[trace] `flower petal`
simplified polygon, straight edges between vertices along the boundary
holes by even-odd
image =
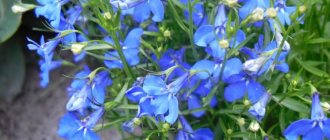
[[[169,107],[168,114],[169,115],[165,116],[165,120],[169,123],[172,124],[177,120],[179,111],[178,105],[178,101],[176,97],[175,96],[171,96],[169,100]]]
[[[224,95],[224,96],[226,100],[226,101],[231,102],[238,100],[236,99],[241,99],[245,94],[246,90],[246,86],[245,81],[241,81],[243,82],[239,82],[231,84],[225,88]]]
[[[194,40],[196,45],[204,47],[206,47],[211,41],[215,40],[214,27],[210,25],[204,25],[197,29],[197,30],[194,35]]]
[[[293,140],[298,138],[301,135],[305,134],[313,128],[313,121],[308,119],[303,119],[296,121],[292,123],[285,129],[284,134],[285,138],[289,140]]]
[[[158,22],[162,21],[164,17],[164,6],[161,0],[149,0],[149,4],[151,11],[152,12],[154,16],[152,18],[153,21]]]

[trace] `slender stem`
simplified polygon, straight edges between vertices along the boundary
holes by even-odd
[[[199,54],[197,52],[196,48],[194,44],[193,31],[193,26],[194,28],[192,16],[193,8],[192,4],[190,0],[188,0],[188,4],[189,16],[189,34],[188,32],[189,36],[190,42],[192,48],[193,54],[193,56],[195,60],[199,60]]]

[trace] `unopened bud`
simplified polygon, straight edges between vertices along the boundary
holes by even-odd
[[[140,125],[142,122],[140,118],[134,118],[133,121],[135,125]]]
[[[330,109],[330,104],[327,102],[322,102],[321,104],[323,108],[327,111],[329,111]]]
[[[246,99],[245,98],[243,102],[244,106],[250,106],[250,101]]]
[[[73,53],[74,54],[80,54],[85,46],[88,44],[85,43],[75,43],[71,45],[71,50]]]
[[[254,120],[254,121],[251,122],[248,129],[253,132],[257,132],[260,128],[260,126],[258,122]]]
[[[169,30],[165,30],[163,34],[165,38],[167,38],[171,37],[171,32]]]
[[[169,130],[170,126],[170,124],[166,123],[165,122],[162,126],[162,128],[163,132],[167,132]]]
[[[299,83],[295,80],[292,80],[291,83],[294,87],[295,86]]]
[[[253,22],[263,20],[264,16],[264,9],[257,7],[259,8],[257,8],[253,11],[251,17],[252,15],[252,18]]]
[[[301,14],[306,12],[307,8],[305,5],[301,5],[303,6],[300,6],[298,10],[299,10],[299,14],[300,12]]]
[[[224,49],[229,47],[229,42],[227,40],[223,39],[219,41],[219,45],[221,48],[225,48]]]
[[[237,121],[238,125],[243,126],[245,123],[245,119],[241,117],[242,118],[238,118]]]
[[[271,18],[275,18],[277,16],[277,12],[275,8],[268,8],[266,11],[267,16]]]
[[[229,7],[232,7],[236,5],[237,4],[237,0],[227,0],[225,1]]]
[[[105,12],[103,15],[103,16],[105,19],[110,20],[112,17],[110,12]]]
[[[227,134],[229,134],[229,135],[233,133],[233,130],[231,129],[227,129]]]

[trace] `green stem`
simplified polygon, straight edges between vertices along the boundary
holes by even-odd
[[[192,16],[193,8],[192,4],[190,0],[188,0],[188,4],[189,16],[189,34],[188,32],[189,36],[190,42],[192,48],[193,54],[193,56],[195,60],[199,60],[199,54],[197,52],[196,48],[194,44],[193,31],[193,26],[194,28]]]
[[[112,39],[114,40],[115,46],[116,49],[122,62],[124,66],[124,70],[127,75],[131,78],[135,79],[135,77],[131,69],[128,64],[124,55],[123,52],[122,48],[119,42],[119,40],[117,36],[115,31],[110,31]]]

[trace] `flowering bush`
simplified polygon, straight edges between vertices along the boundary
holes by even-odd
[[[299,139],[330,139],[330,122],[323,110],[322,106],[328,110],[330,105],[320,100],[322,96],[316,88],[325,93],[329,91],[325,86],[329,81],[329,62],[330,56],[329,50],[325,48],[328,42],[324,35],[329,22],[327,16],[315,16],[317,10],[327,11],[329,1],[243,0],[222,0],[214,1],[192,0],[55,0],[37,0],[39,5],[33,6],[36,16],[46,18],[46,27],[57,34],[53,39],[46,39],[42,36],[39,43],[27,38],[29,50],[36,51],[40,58],[40,85],[45,88],[53,81],[48,77],[51,70],[67,65],[82,66],[80,71],[75,74],[72,83],[67,89],[68,94],[67,113],[59,120],[58,135],[66,139],[101,139],[95,132],[106,131],[110,127],[114,127],[123,132],[123,138],[132,139],[167,139],[194,140],[231,139]],[[72,51],[73,61],[57,58],[58,51]],[[309,52],[306,44],[323,46]],[[305,61],[309,54],[315,55],[315,61]],[[16,11],[28,6],[24,4],[17,4]],[[316,28],[313,22],[321,22]],[[316,52],[323,52],[318,57]],[[311,119],[307,119],[310,111]],[[320,70],[319,65],[323,65]]]

